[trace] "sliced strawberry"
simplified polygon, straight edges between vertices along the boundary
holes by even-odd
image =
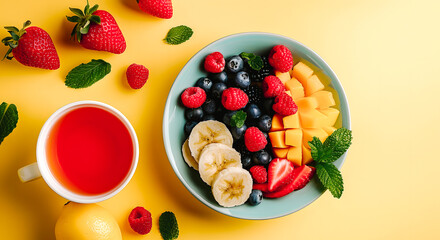
[[[270,162],[268,169],[268,190],[271,192],[276,190],[282,186],[287,184],[291,181],[293,176],[292,175],[294,168],[293,162],[289,161],[290,160],[280,158],[276,158]]]
[[[259,190],[263,192],[268,192],[268,183],[257,183],[253,184],[253,189],[255,190]]]
[[[284,196],[296,190],[298,190],[302,188],[309,182],[313,175],[315,171],[315,168],[305,165],[302,166],[294,169],[293,172],[294,177],[292,182],[282,187],[278,190],[273,192],[263,192],[263,196],[266,198],[279,198]]]

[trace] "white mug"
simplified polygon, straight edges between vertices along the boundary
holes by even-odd
[[[52,114],[45,123],[40,132],[37,143],[36,154],[37,162],[31,164],[19,169],[18,172],[19,177],[22,182],[27,182],[42,177],[52,190],[61,196],[71,201],[82,203],[96,203],[110,198],[122,190],[128,183],[134,174],[137,166],[139,155],[139,149],[138,140],[135,132],[129,121],[123,114],[113,107],[109,105],[100,102],[87,100],[70,103],[62,107]],[[124,179],[119,185],[108,192],[103,193],[99,195],[83,195],[71,191],[56,179],[49,166],[46,150],[47,140],[54,124],[63,116],[74,109],[81,108],[83,107],[95,107],[100,108],[114,115],[124,124],[130,135],[133,147],[133,157],[130,169]]]

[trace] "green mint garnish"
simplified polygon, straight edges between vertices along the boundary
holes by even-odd
[[[179,235],[179,230],[177,220],[173,212],[165,211],[167,212],[162,213],[160,217],[159,218],[159,228],[161,235],[164,240],[170,240],[177,239]]]
[[[322,143],[317,137],[313,137],[312,141],[307,142],[311,148],[311,154],[313,159],[316,163],[316,171],[319,179],[325,188],[326,187],[330,191],[335,198],[340,198],[342,194],[343,190],[343,182],[342,177],[340,172],[332,163],[342,156],[348,149],[351,144],[352,140],[352,133],[350,129],[340,128],[335,131]]]
[[[3,102],[0,106],[0,145],[6,136],[7,137],[16,127],[18,120],[18,112],[16,106],[13,104],[9,104],[9,105],[5,102]]]
[[[248,63],[251,68],[257,71],[261,70],[262,69],[264,65],[263,61],[261,57],[252,53],[249,53],[243,52],[239,55],[243,58],[248,60]]]
[[[66,77],[65,85],[71,88],[85,88],[90,86],[100,80],[108,74],[111,70],[111,65],[105,61],[100,59],[98,60],[93,59],[92,61],[86,64],[83,63],[76,67],[71,70]]]
[[[182,43],[190,39],[193,34],[193,30],[189,27],[184,25],[179,25],[181,26],[178,26],[171,28],[167,34],[166,38],[163,40],[167,43],[173,45],[177,45]]]
[[[244,124],[247,117],[247,114],[243,111],[241,110],[237,112],[231,117],[230,124],[233,127],[241,128]]]

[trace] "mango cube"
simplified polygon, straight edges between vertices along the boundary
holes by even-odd
[[[327,91],[320,91],[316,92],[309,96],[312,98],[315,98],[318,104],[318,108],[323,109],[330,107],[335,105],[335,101],[331,92]]]
[[[298,112],[300,121],[301,127],[306,128],[320,128],[324,126],[328,126],[329,118],[317,110],[315,109],[309,109],[311,110]]]
[[[271,131],[275,131],[284,130],[283,121],[283,117],[281,115],[277,114],[275,114],[272,119],[272,124],[270,132]]]
[[[336,129],[335,127],[331,126],[325,126],[321,128],[330,136]]]
[[[313,73],[313,70],[308,66],[302,62],[298,62],[293,68],[292,72],[291,72],[293,77],[294,77],[302,84],[304,88],[307,88],[307,79],[311,77]]]
[[[306,87],[305,90],[305,94],[306,96],[310,96],[312,94],[316,92],[324,89],[324,86],[320,80],[316,75],[312,75],[311,77],[307,79]]]
[[[310,147],[308,144],[309,141],[312,141],[313,137],[318,137],[322,143],[323,143],[328,136],[327,132],[325,131],[321,128],[313,128],[311,129],[303,129],[303,142],[306,147],[306,148],[310,149]]]
[[[302,164],[302,158],[303,160],[302,153],[302,146],[298,146],[300,147],[291,147],[288,149],[287,158],[288,160],[292,161],[295,166],[301,166]]]
[[[278,158],[287,158],[288,153],[289,149],[287,148],[272,148],[273,150],[274,155]]]
[[[286,72],[282,73],[284,72],[275,71],[275,76],[279,78],[283,84],[284,84],[291,79],[289,72]]]
[[[302,84],[295,78],[293,78],[291,79],[285,83],[285,86],[287,90],[291,92],[291,95],[294,100],[301,98],[305,96],[304,88]]]
[[[302,146],[302,136],[303,134],[301,129],[290,129],[285,131],[285,144],[289,146],[299,147]]]
[[[316,99],[317,98],[306,97],[296,100],[295,102],[298,107],[298,111],[309,111],[318,107],[318,103]]]
[[[285,129],[296,128],[300,128],[299,114],[297,112],[296,114],[290,115],[283,118],[283,124]]]
[[[328,119],[327,126],[334,126],[339,115],[339,110],[334,108],[327,108],[323,109],[318,109],[318,111],[327,116]]]
[[[311,150],[308,148],[304,146],[302,146],[302,164],[304,165],[308,164],[313,161],[311,154]]]
[[[288,148],[288,147],[285,143],[285,131],[277,131],[273,132],[269,132],[268,134],[272,145],[272,147],[277,148]]]

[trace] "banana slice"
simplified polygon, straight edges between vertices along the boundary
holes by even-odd
[[[212,183],[219,172],[226,168],[233,167],[237,167],[241,168],[242,166],[240,154],[234,149],[230,147],[220,143],[212,143],[205,146],[200,155],[199,164],[199,170],[200,176],[204,182],[211,186]]]
[[[209,121],[204,121],[197,124],[193,129],[190,134],[189,139],[189,147],[192,155],[198,163],[201,152],[205,146],[211,143],[221,143],[232,148],[233,140],[232,136],[230,132],[227,128],[226,125],[218,121],[212,120],[207,120]]]
[[[226,207],[232,207],[236,206],[241,205],[247,201],[251,193],[252,189],[252,178],[249,172],[241,168],[235,167],[231,167],[223,170],[219,173],[217,177],[214,181],[212,187],[212,192],[215,199],[221,206]]]
[[[193,157],[191,154],[188,143],[188,139],[187,139],[182,146],[182,154],[185,161],[188,165],[196,170],[198,170],[198,163]]]

